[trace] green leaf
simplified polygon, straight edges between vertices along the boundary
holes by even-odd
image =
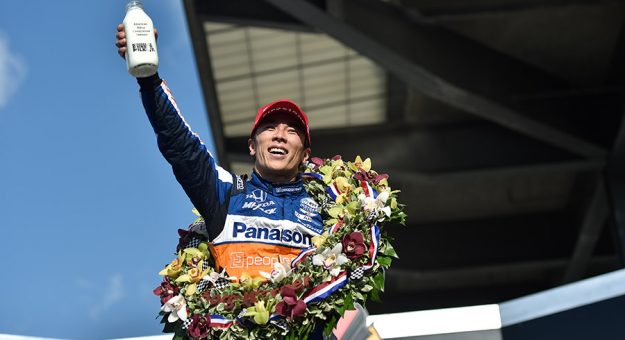
[[[378,256],[376,260],[381,266],[388,267],[391,265],[392,261],[393,260],[389,257],[382,256]]]
[[[173,333],[175,330],[175,324],[171,323],[165,323],[163,329],[162,333]]]
[[[389,242],[386,242],[386,246],[383,253],[387,256],[397,258],[399,258],[395,250]]]
[[[381,300],[379,296],[379,290],[375,289],[373,289],[370,293],[370,297],[372,301],[377,302],[381,302]]]
[[[343,208],[341,207],[333,207],[335,208],[331,208],[328,210],[328,214],[332,217],[336,219],[343,210]]]
[[[344,305],[345,310],[352,310],[356,307],[354,307],[354,302],[352,297],[351,294],[346,294]]]
[[[377,273],[373,279],[374,283],[374,287],[380,290],[380,291],[384,291],[385,277],[383,272],[381,271]]]
[[[360,205],[360,202],[358,201],[353,201],[349,203],[346,208],[352,213],[356,212]]]

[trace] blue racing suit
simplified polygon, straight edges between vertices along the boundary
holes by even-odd
[[[158,147],[173,169],[174,174],[195,207],[204,219],[217,266],[224,268],[230,276],[238,277],[245,272],[256,277],[260,270],[270,273],[274,262],[280,262],[286,265],[303,249],[313,246],[310,238],[323,232],[323,222],[318,204],[306,193],[300,176],[293,182],[282,184],[267,182],[254,171],[249,179],[230,173],[217,165],[214,159],[198,136],[192,132],[182,116],[170,91],[158,75],[138,79],[144,108],[157,137]]]

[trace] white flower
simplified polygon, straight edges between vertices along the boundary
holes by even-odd
[[[202,280],[207,280],[213,283],[214,284],[216,284],[218,279],[223,278],[227,280],[233,280],[236,278],[226,276],[225,273],[225,268],[221,273],[217,273],[219,272],[213,270],[212,272],[202,278]]]
[[[348,262],[348,258],[342,253],[342,244],[338,243],[332,249],[326,248],[321,254],[313,255],[313,264],[322,266],[329,271],[332,276],[337,276],[340,271],[340,266]]]
[[[161,308],[162,311],[167,312],[171,312],[168,317],[168,322],[172,323],[177,321],[179,318],[183,321],[187,320],[188,314],[187,316],[186,301],[182,295],[178,295],[173,297],[166,302]]]
[[[377,198],[368,197],[361,193],[358,197],[364,210],[369,214],[379,215],[380,212],[383,212],[389,218],[391,214],[391,208],[385,205],[390,195],[390,194],[387,190],[380,192]]]
[[[278,262],[274,262],[273,267],[273,269],[270,274],[263,271],[259,271],[259,274],[264,277],[271,280],[273,282],[279,282],[283,279],[288,275],[290,271],[287,271],[287,269],[282,263]]]

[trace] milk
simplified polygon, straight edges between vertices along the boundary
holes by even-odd
[[[125,28],[126,38],[126,52],[125,56],[128,72],[135,77],[146,77],[155,74],[158,68],[158,58],[156,42],[154,34],[153,22],[145,12],[140,1],[132,0],[126,6],[126,14],[123,23]]]

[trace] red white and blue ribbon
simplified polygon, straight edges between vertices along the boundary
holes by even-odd
[[[216,314],[212,314],[211,317],[210,325],[211,327],[222,328],[228,328],[234,324],[234,320],[226,318],[220,315]]]
[[[326,187],[326,191],[329,196],[334,200],[339,196],[341,192],[340,191],[337,187],[336,184],[336,182],[334,182],[332,183]]]
[[[328,232],[330,235],[333,234],[339,230],[337,229],[341,229],[340,228],[344,223],[344,221],[342,220],[338,220],[333,226],[329,228],[329,232]]]
[[[303,249],[296,258],[294,258],[291,262],[291,268],[293,268],[301,262],[307,257],[312,254],[316,251],[316,248],[312,247],[312,248]]]
[[[370,231],[371,241],[369,245],[369,261],[362,267],[366,270],[370,269],[375,264],[375,260],[377,256],[379,244],[380,234],[380,230],[378,224],[371,226]]]
[[[348,280],[347,274],[344,270],[335,277],[330,281],[321,284],[316,286],[305,294],[302,300],[307,304],[312,303],[323,300],[337,290],[341,288],[347,284]]]
[[[373,199],[377,198],[378,193],[377,192],[370,184],[369,182],[362,180],[360,180],[360,184],[364,192],[365,196],[375,198]]]

